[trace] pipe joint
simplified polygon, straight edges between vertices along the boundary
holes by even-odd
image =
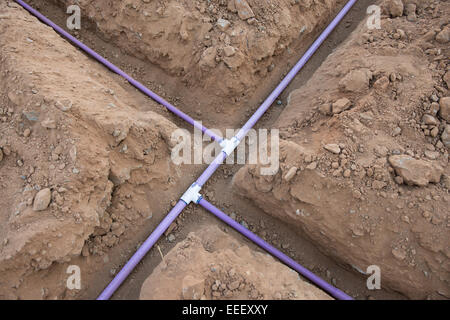
[[[223,152],[228,156],[232,153],[233,153],[240,143],[240,141],[236,136],[230,139],[224,139],[220,144],[220,145],[222,148],[222,152]]]
[[[197,204],[201,201],[202,197],[200,193],[200,191],[202,187],[195,182],[189,188],[183,195],[181,198],[182,201],[186,203],[186,205],[188,205],[192,202],[196,203]]]

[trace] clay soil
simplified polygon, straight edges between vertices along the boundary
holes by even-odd
[[[450,7],[446,1],[389,1],[360,0],[256,126],[281,129],[281,166],[278,173],[270,178],[258,175],[259,166],[223,165],[201,190],[206,199],[289,256],[356,299],[450,299],[449,270],[449,173],[448,154],[450,129],[448,56]],[[170,159],[173,130],[191,127],[61,38],[11,0],[0,3],[0,299],[95,299],[203,170],[206,165],[175,165]],[[70,33],[167,100],[208,127],[223,130],[240,128],[347,1],[335,0],[305,1],[247,1],[253,15],[232,0],[194,1],[83,1],[78,1],[82,14],[82,28]],[[327,299],[331,298],[198,206],[190,204],[119,289],[112,299]],[[28,3],[60,26],[66,28],[66,7],[73,1],[55,0],[33,0]],[[368,291],[364,271],[370,264],[382,267],[382,289]],[[382,7],[382,29],[368,31],[366,8],[374,3]],[[67,266],[79,265],[82,276],[82,290],[70,290],[66,288]]]

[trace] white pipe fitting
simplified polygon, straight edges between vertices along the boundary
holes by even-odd
[[[240,142],[240,140],[236,137],[231,138],[233,139],[224,139],[220,144],[220,145],[222,148],[222,152],[223,152],[228,156],[237,148]]]
[[[189,188],[183,195],[180,199],[188,205],[192,202],[198,204],[202,198],[200,191],[202,187],[195,182]]]

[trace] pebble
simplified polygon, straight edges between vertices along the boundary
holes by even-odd
[[[341,152],[341,147],[340,149],[339,145],[335,144],[328,144],[324,146],[324,149],[335,154],[340,154]]]
[[[42,211],[48,208],[49,205],[51,200],[51,192],[49,188],[45,188],[47,189],[43,189],[37,193],[34,199],[33,208],[34,211]]]
[[[287,182],[291,181],[294,176],[296,175],[298,168],[294,166],[295,167],[291,167],[289,171],[288,171],[284,177],[284,180]]]

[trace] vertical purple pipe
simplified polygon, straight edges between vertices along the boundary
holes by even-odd
[[[340,290],[331,285],[304,267],[299,264],[271,245],[238,223],[206,200],[202,198],[199,203],[201,206],[213,214],[218,218],[245,236],[259,246],[302,275],[331,295],[337,299],[342,300],[353,300],[352,298]]]
[[[167,101],[150,90],[141,83],[134,79],[126,73],[77,39],[33,8],[21,0],[14,0],[25,9],[44,23],[53,28],[58,33],[79,48],[106,67],[124,78],[132,85],[143,93],[162,105],[179,117],[183,119],[209,136],[214,140],[220,143],[224,139],[212,131],[203,126],[198,122],[197,122],[189,116],[178,109]]]
[[[172,210],[168,214],[159,225],[139,248],[136,252],[100,295],[97,300],[108,300],[124,281],[142,259],[179,215],[186,206],[186,203],[180,200]]]
[[[246,136],[248,132],[263,115],[276,99],[289,84],[317,50],[356,2],[358,0],[350,0],[322,33],[314,42],[304,55],[275,89],[246,123],[241,129],[236,136],[241,141]]]

